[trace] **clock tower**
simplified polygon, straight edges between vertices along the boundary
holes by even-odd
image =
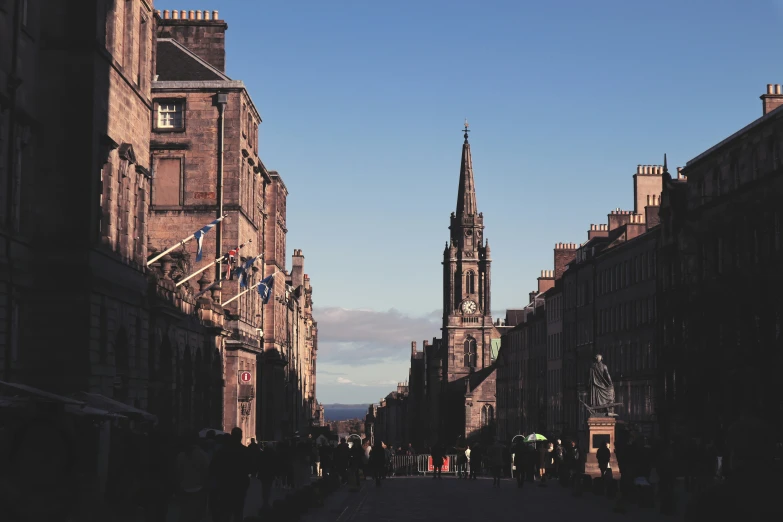
[[[450,217],[450,238],[444,250],[443,271],[443,314],[442,337],[445,347],[442,366],[445,380],[452,383],[491,366],[491,338],[494,331],[491,313],[491,286],[490,269],[491,261],[489,243],[484,237],[483,215],[477,208],[471,152],[468,136],[469,130],[467,120],[465,124],[456,211]]]

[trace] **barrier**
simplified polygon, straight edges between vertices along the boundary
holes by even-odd
[[[431,455],[427,454],[413,456],[403,455],[397,455],[393,456],[388,464],[387,472],[393,476],[410,476],[422,474],[430,474],[434,472],[434,467],[432,464]],[[444,464],[441,471],[444,474],[457,474],[457,455],[445,455]],[[470,461],[466,467],[467,473],[470,473]]]

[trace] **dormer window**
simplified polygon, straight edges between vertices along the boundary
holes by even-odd
[[[181,100],[163,100],[156,102],[157,115],[156,122],[156,129],[165,130],[180,130],[184,129],[184,102]]]

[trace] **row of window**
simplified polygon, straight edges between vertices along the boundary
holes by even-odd
[[[701,265],[703,277],[710,273],[710,268],[719,274],[732,269],[743,269],[745,264],[756,265],[761,263],[765,252],[768,255],[781,250],[781,230],[779,212],[774,212],[772,219],[772,226],[767,228],[754,227],[750,234],[742,234],[739,227],[735,228],[734,237],[726,240],[722,237],[717,238],[714,243],[714,253],[713,260],[711,264],[707,255],[707,247],[702,245]],[[749,230],[746,217],[744,230]],[[675,276],[672,269],[672,279]]]
[[[656,277],[656,255],[654,250],[648,252],[644,252],[631,259],[620,262],[611,267],[598,272],[598,279],[597,290],[599,296],[622,289],[634,284]]]
[[[154,100],[154,124],[155,130],[170,132],[184,132],[186,129],[186,98],[159,98]],[[251,113],[244,103],[240,119],[240,125],[242,136],[246,141],[249,148],[257,154],[258,150],[258,125],[254,120]]]
[[[562,333],[558,332],[549,335],[547,341],[547,359],[557,359],[562,357]]]
[[[547,316],[548,322],[556,321],[562,319],[563,307],[562,298],[563,300],[563,294],[559,294],[547,300],[546,308],[547,312]]]
[[[631,372],[649,370],[657,368],[657,356],[651,340],[645,341],[619,342],[614,345],[604,347],[603,352],[604,361],[609,369],[610,373],[618,378],[622,375],[627,374]]]
[[[690,184],[689,190],[696,193],[703,203],[709,198],[719,197],[737,188],[743,183],[758,179],[761,175],[775,172],[780,166],[780,144],[778,136],[774,135],[767,139],[766,143],[761,147],[757,147],[747,151],[742,158],[736,157],[731,160],[726,168],[715,167],[711,173],[703,172],[697,182]],[[761,151],[764,151],[764,157],[761,156]]]
[[[650,297],[631,301],[606,308],[598,310],[598,334],[602,335],[620,331],[625,331],[645,325],[650,324],[654,324],[656,315],[656,299],[654,295]]]

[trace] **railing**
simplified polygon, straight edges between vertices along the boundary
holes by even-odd
[[[434,469],[431,465],[431,455],[427,454],[414,456],[400,455],[396,455],[391,458],[388,471],[395,476],[403,476],[433,473]],[[442,473],[449,474],[457,474],[457,455],[445,455],[446,459],[442,468]],[[465,468],[465,472],[470,473],[470,464],[469,461]]]

